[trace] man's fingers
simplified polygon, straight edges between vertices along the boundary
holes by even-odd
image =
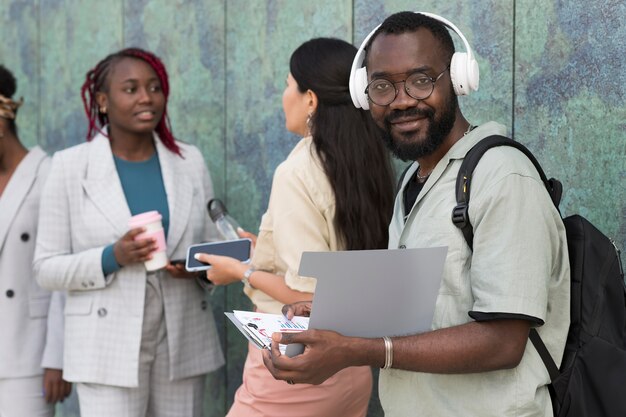
[[[283,314],[288,320],[292,320],[294,316],[298,316],[309,317],[311,309],[312,303],[311,301],[303,301],[297,302],[292,304],[284,305],[281,310]]]
[[[282,308],[282,313],[284,317],[288,320],[292,320],[295,315],[295,312],[292,306],[293,305],[284,305]]]

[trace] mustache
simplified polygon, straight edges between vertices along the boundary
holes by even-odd
[[[413,107],[415,108],[411,108],[403,110],[393,110],[389,115],[385,117],[385,120],[389,125],[399,119],[406,117],[412,117],[416,116],[421,117],[432,119],[434,115],[434,111],[430,108],[422,109]]]

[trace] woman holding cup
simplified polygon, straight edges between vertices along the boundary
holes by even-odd
[[[175,141],[167,120],[168,77],[164,64],[154,54],[137,48],[128,48],[107,56],[89,72],[81,90],[89,124],[88,142],[56,153],[43,191],[35,263],[37,280],[45,289],[67,289],[65,345],[65,378],[76,383],[82,417],[119,415],[130,416],[201,415],[205,374],[221,366],[223,359],[211,309],[204,292],[193,275],[169,263],[168,259],[183,258],[188,245],[216,238],[216,231],[203,207],[212,196],[212,184],[202,156],[194,146]]]

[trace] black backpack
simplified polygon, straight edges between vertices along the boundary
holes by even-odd
[[[563,358],[560,368],[555,363],[536,330],[531,328],[529,337],[542,359],[552,380],[549,386],[555,417],[626,417],[626,289],[619,251],[615,243],[580,215],[573,215],[563,219],[567,237],[571,274],[571,321]],[[456,194],[457,206],[453,209],[452,222],[462,230],[467,243],[472,249],[473,233],[468,214],[468,207],[472,174],[482,155],[489,149],[496,146],[511,146],[520,150],[533,162],[558,210],[562,189],[560,182],[554,179],[547,179],[541,167],[530,151],[521,144],[503,136],[491,136],[482,140],[467,153],[458,173],[456,184]]]

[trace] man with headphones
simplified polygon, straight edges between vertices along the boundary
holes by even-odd
[[[478,66],[463,34],[445,18],[427,13],[400,12],[389,17],[365,39],[353,63],[350,90],[355,106],[370,110],[390,149],[401,159],[415,161],[407,171],[398,194],[390,227],[389,248],[448,246],[448,251],[430,333],[373,339],[344,337],[336,332],[312,330],[298,334],[275,335],[274,342],[306,344],[304,353],[293,358],[281,356],[276,344],[264,356],[265,364],[275,377],[293,383],[319,383],[345,367],[367,365],[381,367],[379,392],[386,416],[547,416],[553,414],[548,390],[549,376],[541,359],[528,339],[530,328],[536,327],[553,358],[560,363],[569,326],[569,266],[564,225],[532,163],[520,152],[510,147],[497,147],[486,152],[474,173],[469,219],[474,231],[473,249],[468,246],[461,231],[451,221],[451,210],[456,206],[455,187],[458,170],[468,150],[486,136],[506,134],[506,127],[493,121],[474,127],[462,115],[457,98],[479,88]],[[458,34],[467,52],[456,52],[448,28]],[[287,314],[298,314],[311,305],[290,305]]]

